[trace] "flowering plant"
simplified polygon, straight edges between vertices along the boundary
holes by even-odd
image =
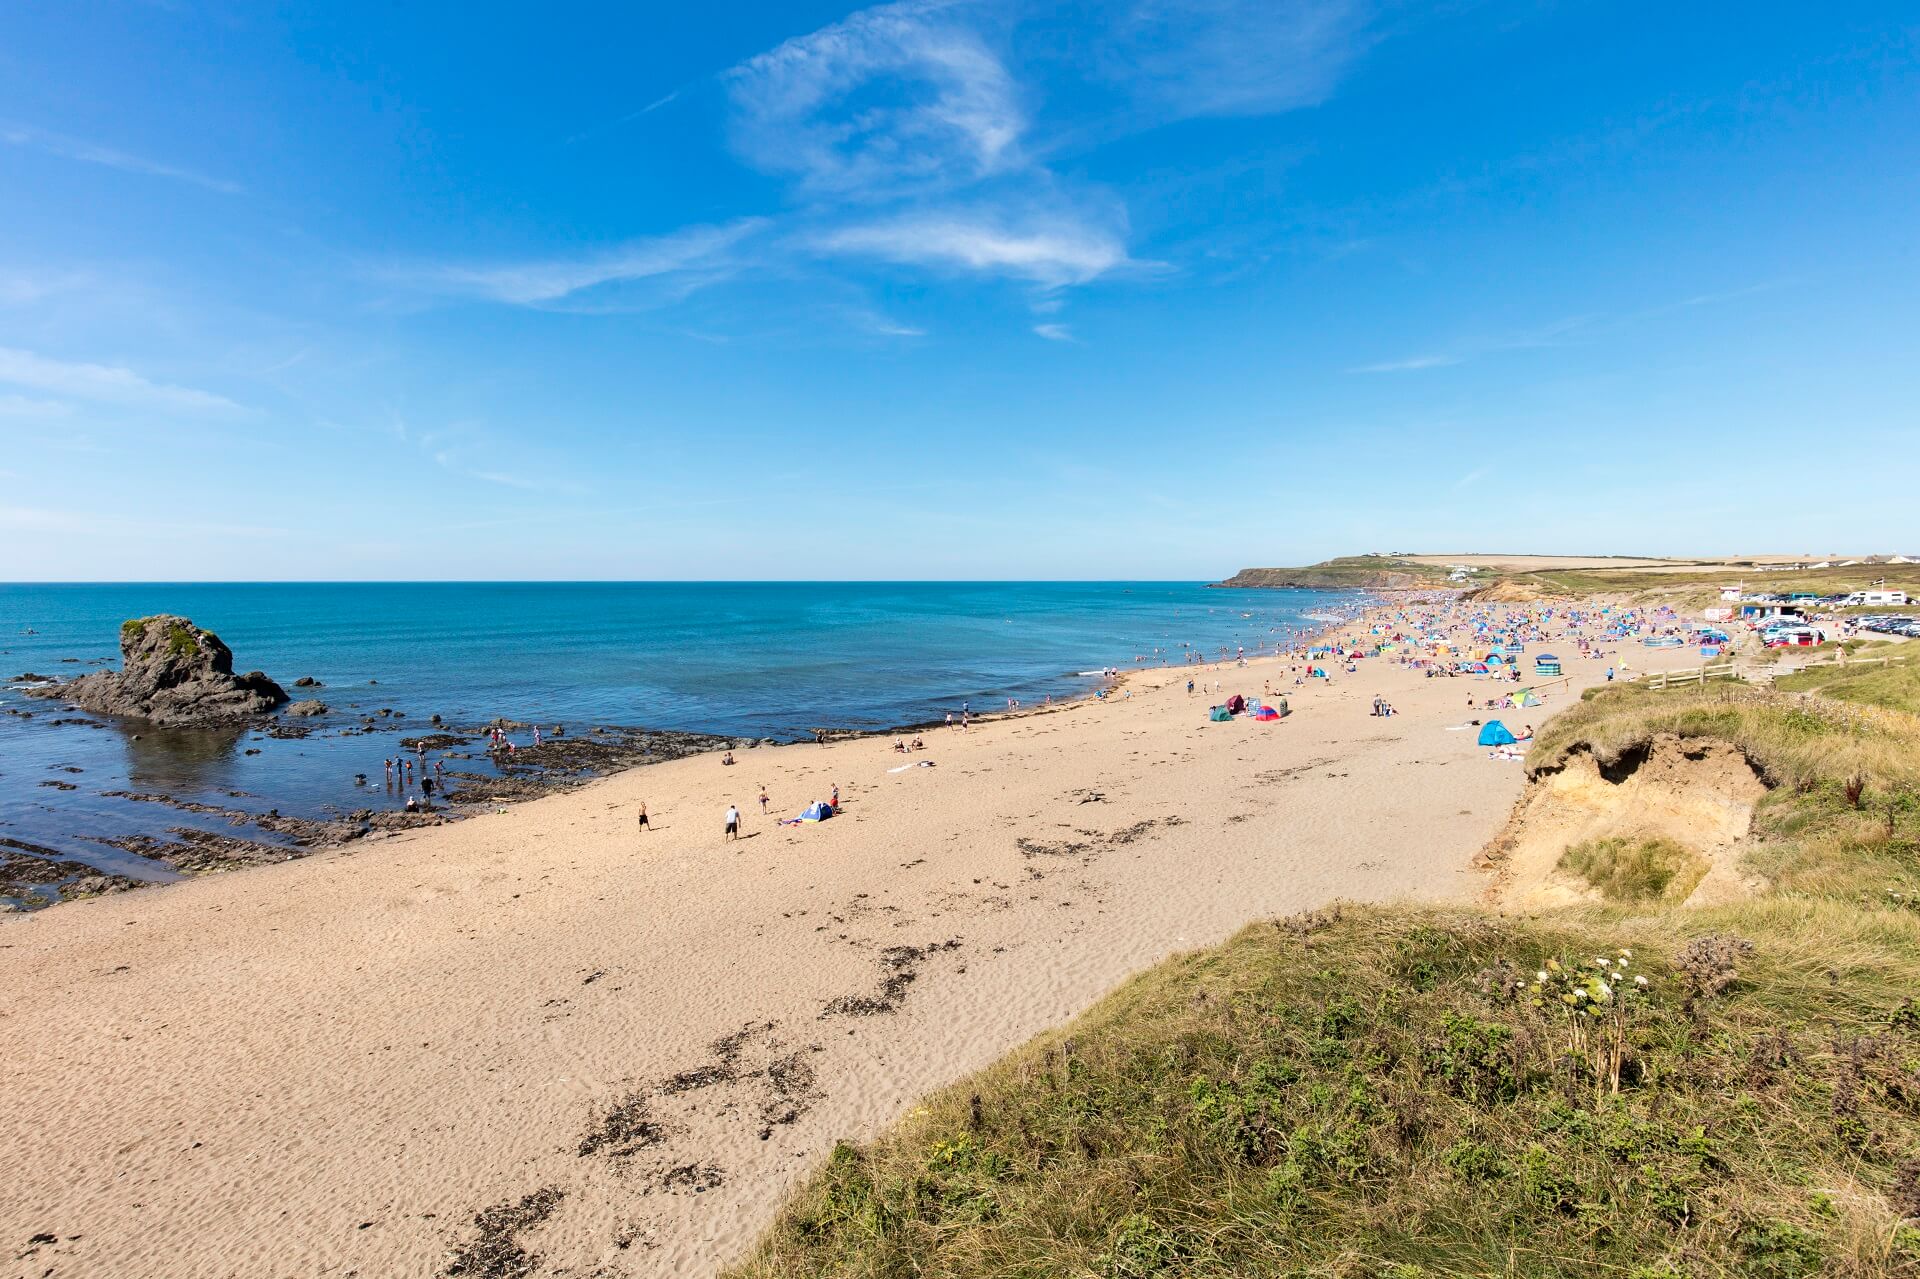
[[[1527,989],[1533,1006],[1560,1018],[1568,1032],[1568,1054],[1588,1065],[1593,1072],[1597,1091],[1600,1087],[1618,1093],[1629,1022],[1650,991],[1650,979],[1634,971],[1632,950],[1621,947],[1612,957],[1597,957],[1590,961],[1564,964],[1549,958]]]

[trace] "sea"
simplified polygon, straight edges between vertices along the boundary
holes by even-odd
[[[871,730],[932,722],[968,707],[975,714],[1095,694],[1111,671],[1266,653],[1356,612],[1366,601],[1354,592],[1225,589],[1177,582],[943,583],[754,583],[0,584],[0,837],[141,880],[174,878],[168,866],[102,842],[194,825],[231,832],[235,813],[277,813],[319,819],[404,802],[379,784],[383,761],[438,714],[450,728],[469,728],[499,718],[584,731],[600,726],[682,730],[746,739],[801,740],[818,729]],[[31,672],[63,679],[117,664],[121,621],[165,611],[214,631],[232,648],[236,671],[264,670],[297,697],[316,696],[332,708],[305,737],[283,738],[252,728],[173,730],[93,715],[24,695],[14,676]],[[107,793],[159,794],[225,811],[206,815]],[[461,767],[487,768],[484,752],[467,752]],[[311,691],[292,686],[303,675],[322,683]]]

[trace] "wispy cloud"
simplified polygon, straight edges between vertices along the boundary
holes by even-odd
[[[1426,355],[1359,366],[1348,370],[1348,372],[1365,374],[1413,371],[1454,365],[1462,362],[1464,357],[1448,355]]]
[[[916,338],[926,336],[927,329],[902,322],[883,312],[864,307],[842,309],[841,314],[855,327],[882,337]]]
[[[1105,75],[1167,114],[1185,116],[1270,113],[1314,105],[1330,96],[1341,74],[1366,45],[1371,6],[1361,0],[1140,0],[1116,23],[1101,44],[1098,65]]]
[[[71,416],[74,411],[74,405],[64,401],[41,399],[13,394],[0,393],[0,417],[25,418],[39,419]]]
[[[1057,342],[1072,342],[1076,339],[1069,326],[1061,323],[1044,323],[1033,326],[1033,333],[1045,339]]]
[[[0,527],[32,532],[70,534],[88,536],[130,536],[142,539],[183,534],[241,538],[276,538],[288,536],[288,529],[272,526],[170,521],[155,519],[146,513],[135,516],[99,511],[23,507],[0,504]]]
[[[112,148],[51,132],[13,123],[0,123],[0,141],[12,146],[31,149],[73,161],[107,167],[125,172],[180,181],[224,194],[240,194],[245,189],[238,183],[204,174],[191,169],[158,162]]]
[[[67,272],[56,274],[23,271],[0,274],[0,305],[13,306],[25,306],[73,290],[86,282],[86,277],[77,272]]]
[[[152,381],[127,368],[90,363],[61,361],[16,348],[0,347],[0,383],[82,400],[160,412],[193,413],[229,413],[241,411],[241,406],[223,396],[200,390]]]
[[[930,212],[840,228],[817,237],[815,245],[830,252],[866,255],[900,263],[941,266],[1012,276],[1049,288],[1086,283],[1131,261],[1119,235],[1067,217],[1042,218],[1019,224],[999,223],[991,213],[962,214]]]
[[[663,236],[633,242],[602,252],[573,257],[490,264],[450,264],[396,272],[401,279],[433,291],[521,305],[552,304],[607,285],[674,277],[716,278],[738,267],[729,255],[741,242],[767,226],[765,219],[745,218],[724,225],[691,227]]]
[[[515,467],[511,457],[503,457],[492,434],[476,423],[459,423],[436,431],[410,434],[412,439],[437,467],[460,478],[520,491],[579,496],[589,491],[585,486]],[[396,427],[404,440],[411,437],[405,425],[396,419]]]
[[[874,198],[979,179],[1012,165],[1025,122],[1010,73],[976,32],[961,23],[967,8],[939,0],[907,0],[857,12],[844,21],[790,40],[733,68],[722,77],[733,108],[731,135],[736,149],[748,162],[766,171],[796,175],[807,195]]]

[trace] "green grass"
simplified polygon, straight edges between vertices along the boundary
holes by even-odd
[[[1909,790],[1920,785],[1920,752],[1911,725],[1891,722],[1868,706],[1847,699],[1795,697],[1730,681],[1658,690],[1638,684],[1616,684],[1588,691],[1580,703],[1549,719],[1540,730],[1527,758],[1530,769],[1548,766],[1573,748],[1588,749],[1603,762],[1611,762],[1660,733],[1730,742],[1740,748],[1771,784],[1797,787],[1862,775],[1877,789]]]
[[[1613,837],[1584,841],[1568,849],[1561,859],[1561,866],[1578,874],[1610,900],[1630,902],[1683,901],[1709,869],[1706,859],[1670,840],[1651,837]]]
[[[1467,909],[1348,907],[1252,926],[1222,946],[1176,958],[1127,983],[1083,1016],[927,1102],[869,1145],[842,1144],[792,1199],[735,1279],[1005,1279],[1042,1276],[1394,1279],[1482,1276],[1738,1279],[1920,1277],[1920,790],[1914,787],[1920,732],[1896,719],[1848,719],[1885,693],[1875,683],[1804,697],[1752,690],[1607,688],[1548,723],[1529,763],[1548,767],[1574,749],[1618,761],[1662,731],[1735,743],[1776,785],[1758,810],[1751,866],[1772,879],[1770,893],[1699,912],[1670,906],[1693,867],[1683,849],[1618,841],[1569,854],[1617,903],[1514,919]],[[1590,1017],[1569,978],[1625,951],[1648,986]],[[1618,1027],[1618,1088],[1607,1054]]]
[[[1318,589],[1406,589],[1449,587],[1448,569],[1440,566],[1417,563],[1391,556],[1349,556],[1340,557],[1304,567],[1244,569],[1228,582],[1242,586],[1294,585]]]
[[[1818,668],[1781,677],[1775,681],[1775,688],[1811,693],[1920,715],[1920,648],[1916,648],[1914,657],[1904,663],[1857,667],[1834,666]]]
[[[794,1200],[740,1276],[1166,1276],[1603,1275],[1880,1276],[1920,1272],[1920,1232],[1901,1230],[1906,1160],[1914,1154],[1910,1067],[1920,1059],[1920,1031],[1900,992],[1920,980],[1920,916],[1888,915],[1869,971],[1832,998],[1797,948],[1762,944],[1736,958],[1739,980],[1719,997],[1693,994],[1678,958],[1700,923],[1585,915],[1545,922],[1501,921],[1466,912],[1365,909],[1250,928],[1222,947],[1162,964],[1079,1019],[928,1104],[871,1146],[843,1145]],[[1573,1045],[1562,1005],[1534,1006],[1531,976],[1550,960],[1574,968],[1629,948],[1652,984],[1627,1024],[1622,1090],[1612,1093]]]
[[[168,651],[175,656],[190,656],[199,652],[199,644],[191,628],[176,624],[168,631]]]

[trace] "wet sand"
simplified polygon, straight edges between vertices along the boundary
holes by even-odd
[[[19,1275],[377,1276],[510,1273],[528,1255],[536,1275],[703,1275],[738,1257],[771,1218],[781,1193],[843,1138],[868,1136],[929,1091],[980,1067],[1166,955],[1217,941],[1243,924],[1344,898],[1429,900],[1477,891],[1471,857],[1503,823],[1522,786],[1521,768],[1475,747],[1465,700],[1498,691],[1488,680],[1429,680],[1375,658],[1331,686],[1298,690],[1273,662],[1194,674],[1251,696],[1270,678],[1296,712],[1281,722],[1210,723],[1185,669],[1130,675],[1129,696],[923,735],[927,750],[903,757],[883,738],[738,751],[734,768],[709,755],[655,765],[466,822],[372,839],[306,860],[224,874],[0,920],[0,1041],[8,1071],[0,1127],[11,1167],[0,1240]],[[844,812],[823,825],[775,825],[839,783]],[[1516,730],[1572,700],[1564,685],[1540,708],[1503,715]],[[1572,689],[1599,679],[1606,662],[1568,661]],[[744,839],[721,838],[729,800],[746,815]],[[1402,713],[1370,717],[1375,693]],[[655,826],[635,829],[642,800]]]

